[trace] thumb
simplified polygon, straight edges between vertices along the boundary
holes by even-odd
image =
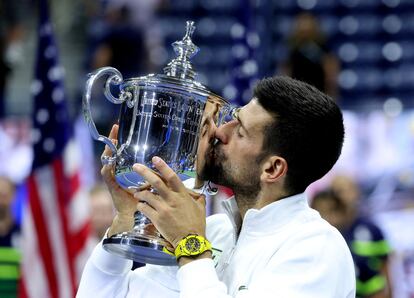
[[[196,201],[203,205],[205,208],[206,204],[206,196],[203,194],[199,196],[196,198]]]

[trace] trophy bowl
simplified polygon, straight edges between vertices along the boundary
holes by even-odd
[[[114,165],[115,180],[125,189],[138,189],[146,184],[142,177],[132,170],[133,163],[141,163],[154,170],[151,160],[153,156],[159,156],[176,172],[183,181],[196,176],[196,161],[201,129],[205,119],[210,118],[218,125],[234,111],[226,100],[210,91],[195,79],[196,74],[189,59],[200,50],[192,42],[191,37],[195,28],[193,22],[188,21],[184,38],[172,44],[177,55],[164,69],[164,74],[150,75],[124,80],[121,73],[113,67],[103,67],[90,74],[86,86],[83,99],[83,114],[93,138],[106,144],[112,150],[112,156],[102,157],[103,165]],[[175,257],[171,252],[174,248],[160,234],[147,217],[140,212],[135,212],[133,230],[104,239],[103,246],[107,251],[138,262],[162,265],[177,265]],[[120,104],[119,127],[117,145],[113,144],[110,139],[99,134],[93,120],[90,106],[93,86],[103,77],[107,77],[103,90],[105,97],[114,104]]]

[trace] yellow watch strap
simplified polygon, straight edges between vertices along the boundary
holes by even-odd
[[[165,247],[164,246],[162,250],[165,254],[166,253],[170,255],[174,256],[176,255]]]

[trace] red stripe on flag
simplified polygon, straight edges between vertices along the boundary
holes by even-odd
[[[68,226],[68,215],[69,205],[71,198],[70,194],[74,192],[74,190],[70,189],[70,185],[68,177],[65,176],[63,166],[62,160],[56,158],[52,164],[55,181],[59,212],[60,217],[62,225],[64,239],[65,243],[68,269],[69,269],[70,279],[73,296],[76,292],[76,288],[77,286],[76,282],[75,267],[75,256],[72,249],[70,249],[71,245],[71,242],[76,242],[78,239],[71,237]]]
[[[24,280],[27,280],[23,277],[25,276],[22,274],[19,281],[18,288],[18,297],[21,298],[29,298],[27,293],[26,286]]]
[[[73,199],[77,191],[80,189],[81,185],[80,180],[80,176],[78,172],[77,171],[74,175],[69,178],[70,188],[69,187],[70,195],[70,199]]]
[[[50,246],[50,241],[54,241],[49,236],[47,230],[45,220],[47,220],[44,215],[43,208],[39,195],[35,179],[34,177],[35,173],[29,177],[28,182],[29,204],[30,211],[32,215],[37,235],[36,236],[39,250],[42,261],[46,274],[48,280],[47,282],[49,286],[50,290],[51,297],[58,297],[58,291],[55,268],[54,267],[52,250]]]
[[[75,233],[72,234],[72,239],[76,239],[76,241],[71,241],[70,245],[70,249],[73,253],[74,256],[78,256],[80,252],[84,249],[90,234],[90,224],[88,221],[81,229]]]

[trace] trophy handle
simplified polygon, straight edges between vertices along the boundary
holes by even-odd
[[[120,85],[123,80],[121,73],[116,69],[112,67],[104,67],[98,69],[92,73],[88,74],[88,78],[85,89],[82,108],[84,118],[88,125],[91,135],[96,140],[105,143],[109,147],[112,152],[112,156],[102,157],[101,160],[104,165],[114,163],[116,159],[117,151],[116,147],[109,138],[102,135],[97,131],[96,126],[93,120],[90,105],[92,89],[96,81],[101,77],[106,75],[110,77],[106,80],[104,94],[109,101],[115,104],[121,104],[126,101],[129,107],[135,106],[135,104],[132,100],[133,96],[130,92],[126,92],[121,90],[119,98],[113,96],[110,90],[111,85]]]

